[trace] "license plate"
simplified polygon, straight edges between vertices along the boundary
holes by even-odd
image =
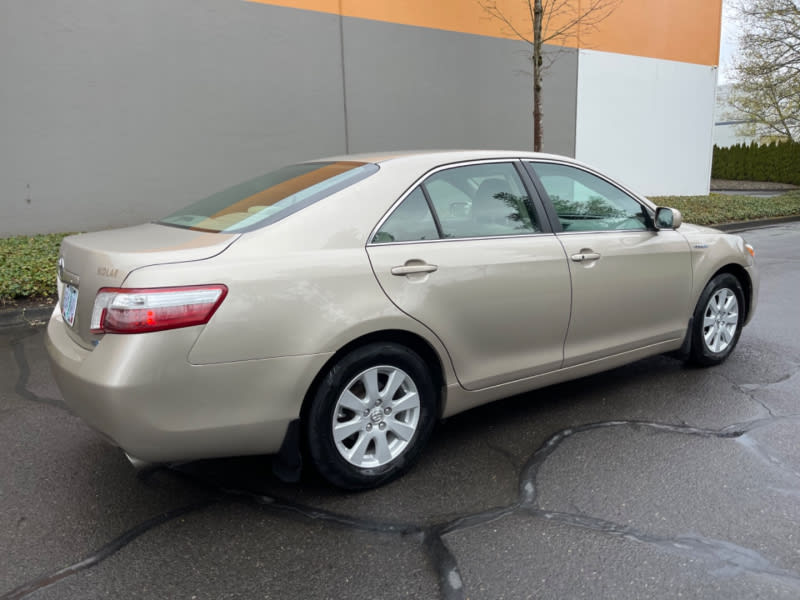
[[[74,323],[78,296],[78,289],[71,285],[66,284],[63,291],[62,298],[62,316],[69,326],[72,327]]]

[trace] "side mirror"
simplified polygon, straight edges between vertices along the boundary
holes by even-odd
[[[659,207],[656,209],[655,220],[655,225],[656,229],[678,229],[682,223],[682,214],[676,209],[664,207]]]

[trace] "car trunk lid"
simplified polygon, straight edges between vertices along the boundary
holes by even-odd
[[[225,250],[241,234],[208,233],[152,223],[120,229],[70,236],[64,239],[61,246],[58,268],[59,305],[63,315],[70,304],[69,296],[77,294],[74,304],[74,319],[71,326],[68,322],[70,314],[65,314],[64,325],[75,342],[86,348],[92,348],[102,336],[93,334],[90,329],[93,305],[98,290],[105,287],[121,287],[129,274],[136,269],[157,264],[173,263],[203,260],[214,256]]]

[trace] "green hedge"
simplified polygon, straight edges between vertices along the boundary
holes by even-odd
[[[713,151],[712,178],[735,180],[766,181],[794,184],[800,185],[800,142],[787,142],[759,145],[754,142],[748,145],[739,144],[726,148],[720,148],[715,145]]]
[[[42,298],[53,297],[56,293],[56,272],[59,247],[62,239],[67,233],[30,236],[18,236],[0,239],[0,305],[21,298]]]

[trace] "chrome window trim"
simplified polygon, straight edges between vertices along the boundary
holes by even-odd
[[[464,237],[444,238],[432,240],[421,240],[399,241],[376,243],[369,243],[366,247],[381,247],[395,245],[422,244],[439,243],[447,243],[467,241],[495,240],[502,239],[527,238],[545,236],[552,236],[557,235],[553,232],[534,232],[526,234],[517,234],[486,236],[470,237]]]
[[[417,240],[398,242],[389,242],[377,243],[371,242],[384,224],[402,202],[419,186],[428,178],[440,171],[460,167],[484,164],[509,164],[514,168],[514,163],[518,163],[522,160],[518,157],[502,158],[479,159],[440,165],[429,170],[412,183],[390,207],[370,233],[365,247],[393,245],[395,244],[426,243],[468,240],[495,239],[514,237],[529,237],[533,235],[550,235],[554,232],[544,232],[540,231],[523,234],[517,234],[490,236],[447,238],[442,238],[435,240]],[[529,191],[522,177],[517,172],[520,182],[527,195]],[[532,217],[539,217],[535,213]]]
[[[644,229],[616,229],[596,230],[574,231],[564,231],[554,233],[559,236],[565,235],[582,235],[589,234],[593,235],[598,234],[633,233],[645,233],[656,234],[659,232],[646,228]]]

